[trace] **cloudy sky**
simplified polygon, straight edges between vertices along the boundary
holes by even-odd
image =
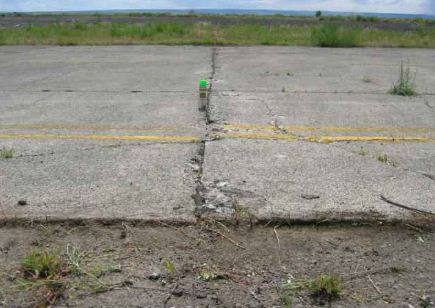
[[[435,0],[0,0],[0,11],[51,11],[74,10],[95,10],[118,9],[184,9],[215,8],[222,9],[226,8],[233,9],[262,9],[285,10],[322,10],[356,12],[374,12],[397,13],[418,13],[435,14]]]

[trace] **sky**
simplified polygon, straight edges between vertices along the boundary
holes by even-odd
[[[0,0],[0,11],[18,12],[21,11],[66,11],[89,10],[130,9],[260,9],[283,10],[308,10],[313,11],[317,10],[330,11],[361,12],[391,13],[420,14],[435,14],[435,0]]]

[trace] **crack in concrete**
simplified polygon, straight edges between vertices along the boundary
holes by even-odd
[[[196,166],[197,171],[195,193],[192,197],[195,203],[194,215],[199,219],[202,215],[202,210],[206,203],[205,196],[206,188],[203,182],[203,167],[205,158],[206,144],[209,138],[209,125],[213,123],[211,116],[210,104],[210,100],[216,68],[216,53],[217,55],[216,47],[213,47],[211,57],[211,73],[208,92],[204,108],[199,109],[203,111],[206,125],[205,128],[205,133],[204,137],[199,146],[198,151],[196,157],[191,160]]]

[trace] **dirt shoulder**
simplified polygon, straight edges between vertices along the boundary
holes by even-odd
[[[434,233],[411,226],[364,225],[352,226],[278,226],[232,227],[214,221],[195,226],[136,226],[124,223],[107,226],[87,224],[77,225],[51,224],[47,225],[3,226],[0,233],[0,305],[11,307],[33,306],[51,300],[60,306],[93,307],[97,306],[186,307],[306,307],[329,304],[334,307],[430,307],[434,298],[435,256]],[[33,281],[31,277],[24,278],[20,263],[31,251],[49,251],[68,261],[67,269],[57,278],[58,294],[53,297],[52,289],[39,288],[43,280]],[[341,281],[339,297],[325,297],[313,289],[313,280],[322,275],[337,275]]]

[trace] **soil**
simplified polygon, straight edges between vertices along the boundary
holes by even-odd
[[[356,225],[254,226],[226,226],[221,223],[210,222],[192,226],[174,226],[164,225],[144,226],[122,223],[109,225],[93,224],[41,224],[13,226],[7,225],[0,228],[0,306],[13,307],[31,307],[37,304],[39,293],[17,287],[22,275],[20,271],[20,260],[32,250],[44,250],[55,251],[62,255],[74,248],[80,252],[80,267],[84,273],[93,273],[94,282],[86,285],[87,274],[65,276],[66,288],[56,302],[56,306],[83,307],[289,307],[309,307],[323,305],[334,307],[431,307],[435,294],[435,233],[409,225]],[[306,282],[320,274],[338,274],[343,282],[342,291],[339,297],[315,296],[320,293],[309,289]],[[105,288],[95,288],[95,281]]]
[[[361,22],[349,20],[320,20],[316,18],[278,16],[212,16],[142,16],[114,15],[102,15],[98,16],[81,14],[75,15],[10,15],[0,16],[0,28],[8,28],[23,27],[30,24],[35,25],[47,25],[55,23],[63,23],[80,22],[90,24],[100,22],[140,23],[165,22],[194,23],[205,22],[218,25],[234,25],[247,24],[270,25],[276,26],[283,25],[296,25],[305,26],[328,23],[333,23],[339,25],[376,29],[384,29],[400,31],[416,30],[419,24],[410,20],[389,20],[369,21]]]

